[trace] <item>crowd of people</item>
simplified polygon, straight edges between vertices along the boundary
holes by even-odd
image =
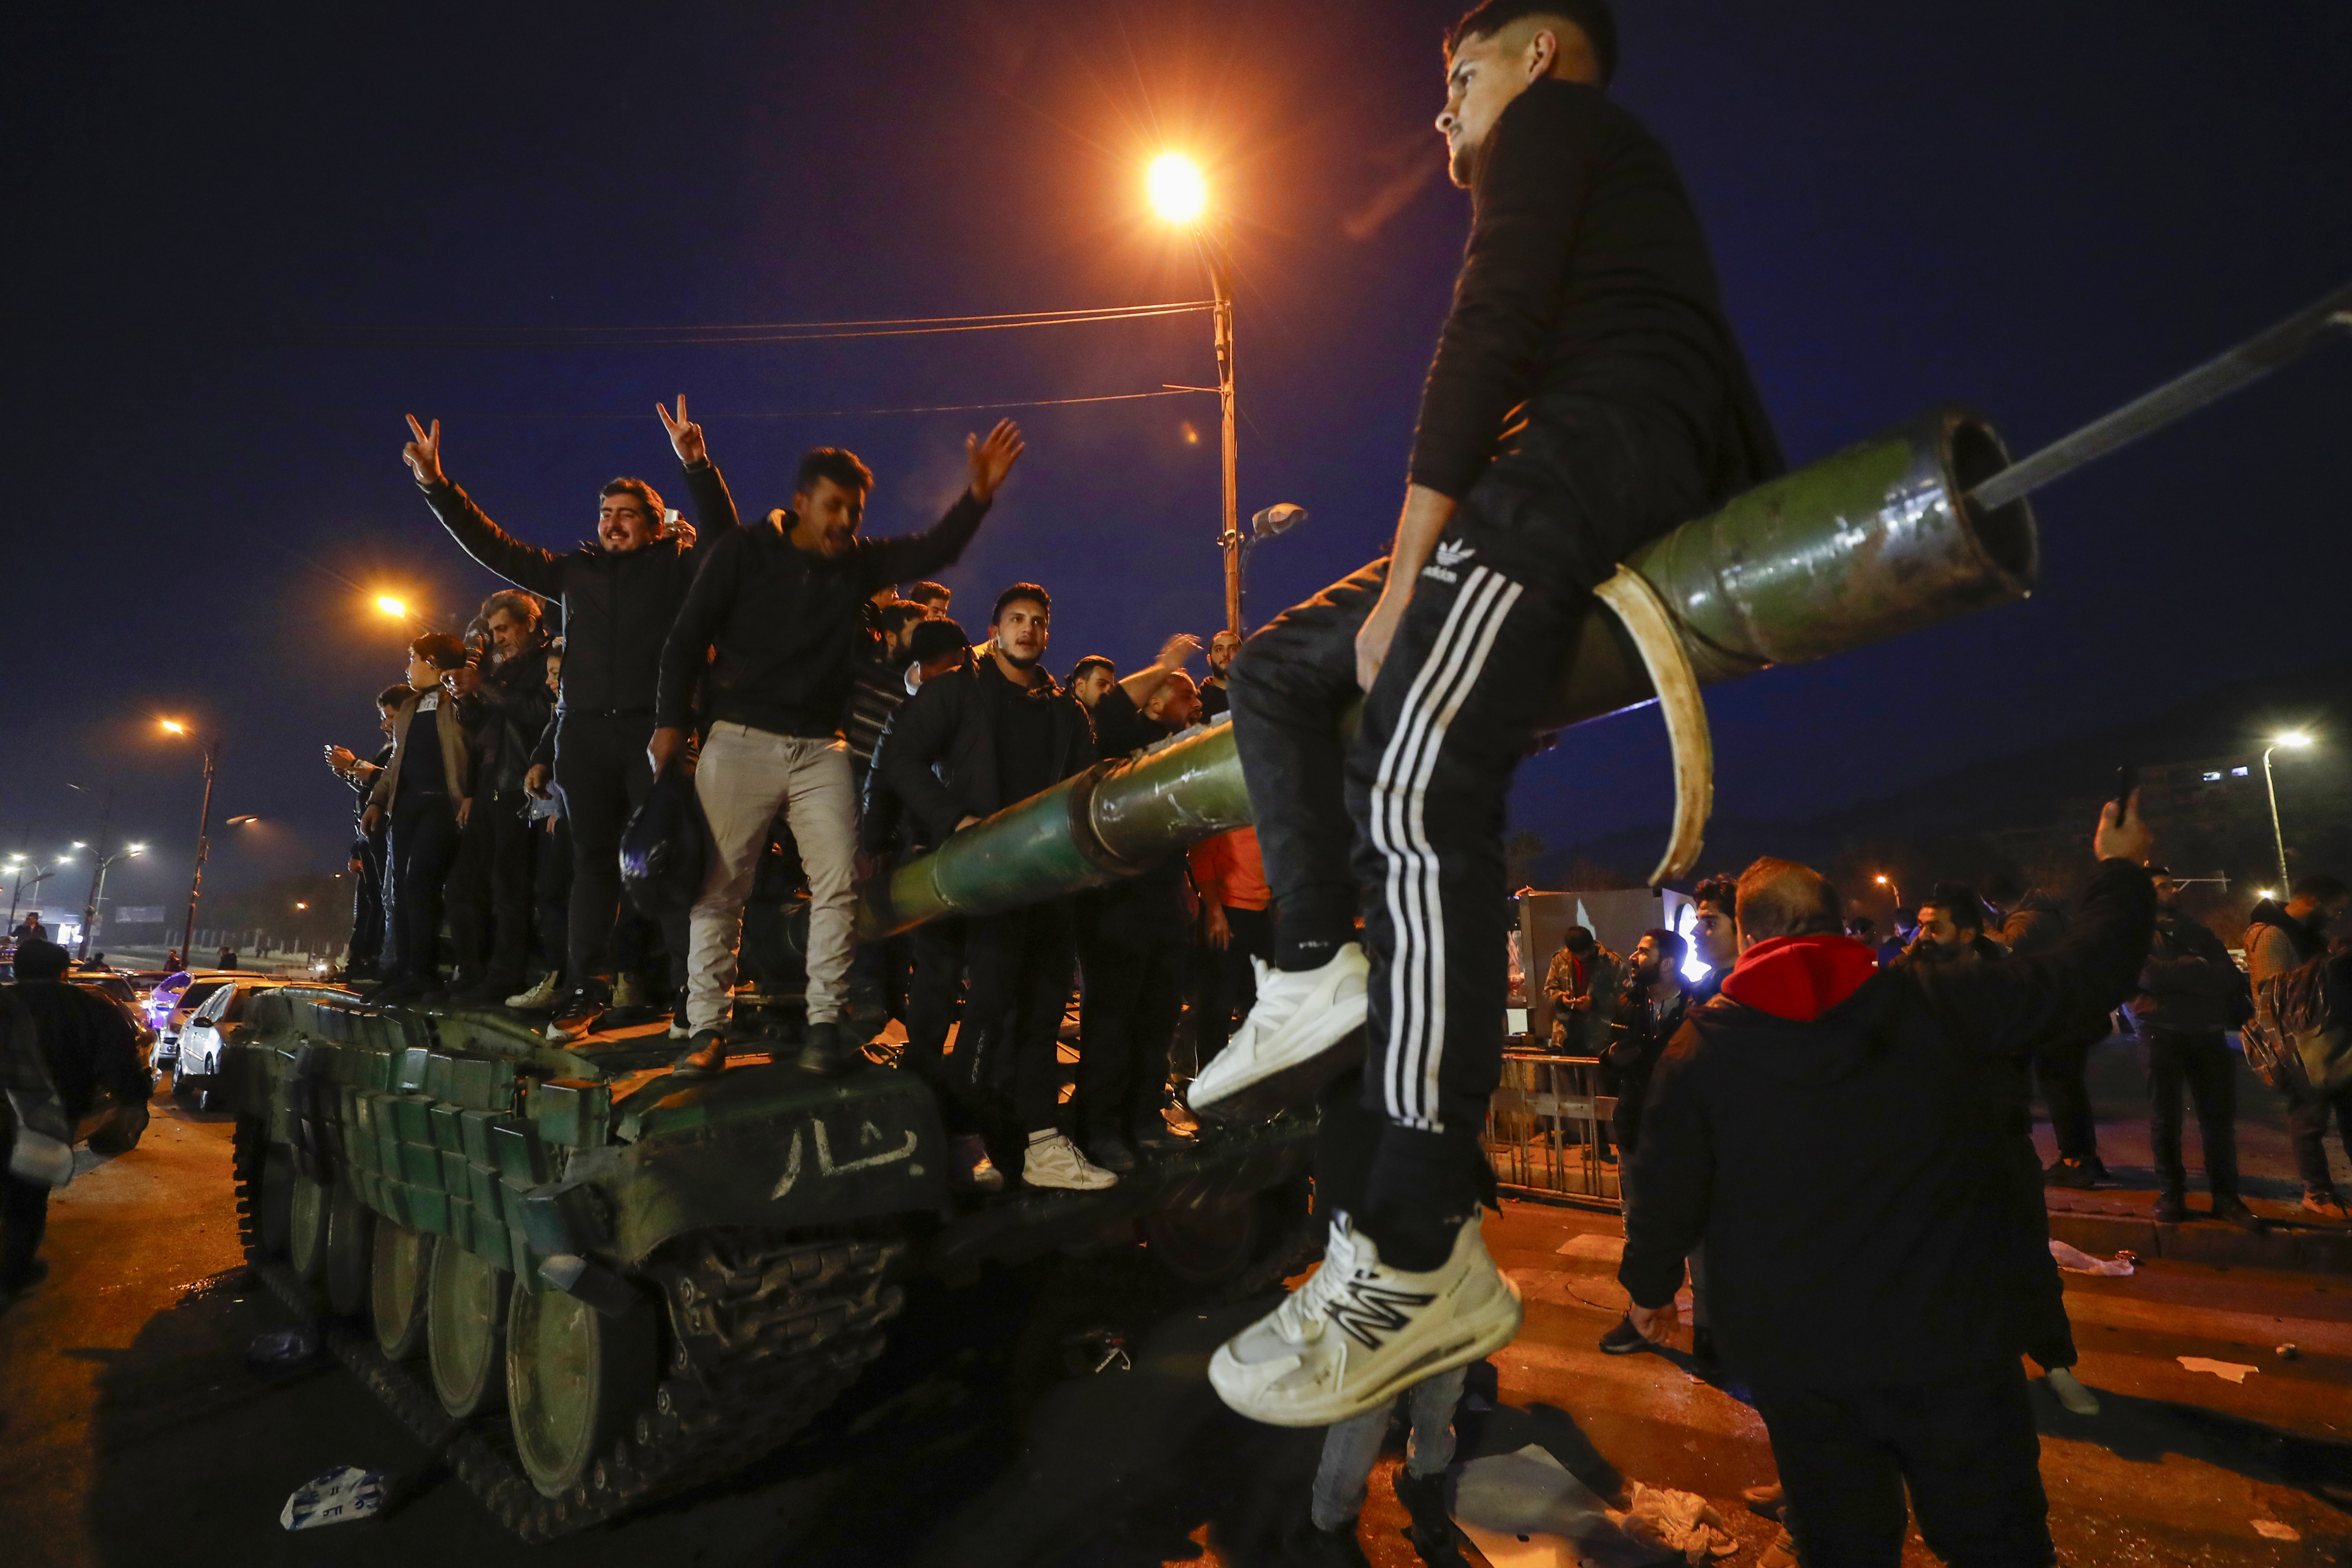
[[[859,530],[874,476],[853,453],[822,447],[803,458],[789,505],[744,522],[684,398],[660,412],[695,517],[688,523],[642,479],[615,479],[599,492],[594,542],[561,554],[509,536],[442,469],[439,424],[413,426],[404,458],[429,506],[462,549],[515,585],[489,595],[463,635],[430,631],[408,645],[404,679],[376,694],[381,743],[372,757],[331,745],[327,763],[355,792],[354,922],[345,973],[382,1002],[425,999],[544,1014],[549,1038],[668,1016],[681,1078],[719,1072],[731,1045],[746,905],[759,886],[805,903],[803,1068],[830,1075],[856,1069],[893,1016],[906,1030],[898,1062],[933,1085],[956,1146],[955,1180],[982,1192],[1006,1183],[1096,1190],[1187,1140],[1167,1119],[1171,1054],[1191,995],[1201,1054],[1213,1055],[1255,995],[1253,966],[1271,953],[1269,897],[1250,829],[1218,837],[1112,887],[993,917],[933,921],[891,942],[859,942],[853,929],[855,883],[1097,762],[1145,750],[1222,710],[1237,636],[1171,637],[1153,663],[1129,673],[1090,653],[1058,680],[1046,667],[1054,600],[1044,584],[1015,582],[995,596],[979,637],[951,618],[952,593],[932,579],[971,542],[1024,445],[1010,421],[967,443],[968,486],[934,528],[905,538],[868,539]],[[624,900],[618,847],[631,816],[671,770],[688,771],[704,837],[705,873],[690,908],[646,916]],[[1076,973],[1082,1000],[1076,1084],[1066,1104],[1055,1054]]]

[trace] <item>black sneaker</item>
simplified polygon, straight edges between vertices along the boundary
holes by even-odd
[[[415,1002],[424,995],[426,988],[425,982],[414,975],[397,974],[380,982],[364,998],[369,1004],[376,1005],[394,1005]]]
[[[891,1017],[886,997],[881,985],[870,981],[853,981],[848,987],[846,1019],[861,1039],[869,1041],[886,1028]]]
[[[667,1033],[671,1039],[685,1039],[690,1037],[691,1028],[688,1017],[688,990],[682,986],[674,990],[672,1013]]]
[[[2165,1192],[2159,1194],[2153,1207],[2152,1217],[2158,1224],[2179,1224],[2187,1221],[2188,1214],[2184,1197],[2179,1193]]]
[[[546,1038],[552,1041],[572,1038],[591,1032],[607,1009],[585,988],[575,988],[564,1000],[549,1021],[544,1031]]]
[[[1118,1174],[1131,1173],[1139,1165],[1136,1152],[1115,1132],[1104,1131],[1086,1136],[1082,1144],[1086,1155],[1096,1165]]]
[[[1445,1500],[1444,1475],[1418,1478],[1401,1465],[1394,1474],[1393,1489],[1399,1502],[1404,1506],[1412,1521],[1406,1535],[1425,1563],[1467,1565],[1454,1545],[1455,1534]]]
[[[1630,1354],[1651,1348],[1651,1342],[1632,1323],[1629,1316],[1621,1317],[1620,1322],[1600,1340],[1598,1348],[1604,1353],[1618,1355]]]
[[[2092,1190],[2107,1175],[2104,1167],[2095,1158],[2087,1160],[2068,1157],[2053,1163],[2044,1173],[2043,1181],[2046,1187],[2077,1190]]]
[[[2257,1236],[2266,1235],[2267,1224],[2252,1212],[2239,1197],[2232,1194],[2214,1197],[2210,1206],[2211,1217]]]
[[[848,1040],[836,1022],[827,1021],[809,1025],[798,1056],[798,1065],[803,1070],[826,1076],[836,1076],[853,1071],[864,1063],[862,1053]]]
[[[719,1030],[713,1028],[696,1032],[691,1037],[690,1047],[674,1058],[672,1073],[675,1078],[690,1079],[715,1077],[724,1070],[728,1052],[726,1037]]]

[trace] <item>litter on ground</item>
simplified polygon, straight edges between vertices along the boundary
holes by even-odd
[[[342,1466],[321,1473],[291,1493],[280,1513],[280,1524],[289,1531],[371,1518],[383,1509],[386,1489],[386,1476],[354,1466]]]
[[[2182,1355],[2176,1358],[2185,1369],[2193,1373],[2210,1373],[2233,1384],[2242,1384],[2246,1376],[2260,1370],[2254,1365],[2223,1362],[2209,1358]]]
[[[2120,1254],[2111,1258],[2096,1258],[2053,1237],[2048,1244],[2051,1256],[2062,1270],[2096,1276],[2128,1276],[2135,1272],[2136,1260],[2128,1254]]]

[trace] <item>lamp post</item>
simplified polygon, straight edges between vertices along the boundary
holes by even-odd
[[[15,879],[8,924],[11,929],[15,926],[19,905],[26,885],[26,872],[33,869],[33,864],[21,854],[11,858],[7,868],[14,872]],[[69,863],[70,858],[60,856],[51,870],[36,871],[32,878],[31,888],[37,898],[40,885],[56,874],[58,869]]]
[[[1876,884],[1888,889],[1895,909],[1899,910],[1904,906],[1898,885],[1894,882],[1887,874],[1876,874],[1874,879]]]
[[[2287,896],[2292,879],[2288,868],[2276,796],[2271,759],[2273,752],[2281,746],[2300,750],[2313,744],[2310,735],[2302,731],[2291,731],[2275,737],[2263,752],[2263,761],[2269,807],[2273,827],[2274,845],[2281,874],[2280,897]]]
[[[204,789],[194,871],[181,951],[184,962],[193,946],[194,922],[200,896],[202,878],[208,855],[209,814],[215,778],[220,741],[218,736],[193,737],[185,723],[167,719],[159,721],[163,731],[172,735],[196,738],[203,752]]]
[[[108,869],[117,860],[143,854],[146,847],[142,844],[131,844],[113,854],[97,856],[89,901],[86,907],[77,960],[85,960],[89,957],[99,910],[103,896],[103,885]]]
[[[1229,249],[1206,216],[1206,184],[1198,167],[1181,154],[1168,152],[1153,161],[1147,173],[1147,192],[1154,210],[1165,220],[1188,229],[1202,250],[1209,269],[1213,294],[1213,333],[1218,376],[1215,388],[1181,388],[1178,390],[1215,391],[1221,405],[1222,507],[1220,542],[1223,553],[1227,630],[1241,634],[1242,536],[1239,529],[1233,299]]]

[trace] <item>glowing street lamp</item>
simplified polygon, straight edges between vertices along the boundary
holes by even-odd
[[[2292,879],[2287,865],[2271,762],[2272,753],[2282,746],[2294,751],[2308,748],[2315,742],[2307,732],[2297,731],[2284,733],[2273,737],[2263,758],[2270,811],[2273,820],[2274,843],[2281,872],[2281,887],[2284,890],[2291,885]]]
[[[1903,904],[1899,888],[1886,874],[1876,874],[1873,880],[1879,886],[1887,889],[1895,908],[1899,910]]]
[[[393,595],[379,595],[374,600],[374,606],[381,612],[394,618],[406,619],[408,612],[404,601]]]
[[[1191,391],[1215,391],[1220,397],[1222,424],[1223,519],[1221,543],[1223,554],[1227,629],[1241,634],[1241,537],[1238,514],[1233,307],[1229,260],[1225,247],[1207,216],[1207,185],[1200,168],[1181,153],[1168,152],[1154,159],[1146,171],[1146,195],[1154,212],[1166,222],[1190,229],[1207,259],[1212,280],[1213,337],[1219,382],[1215,388],[1179,388]]]

